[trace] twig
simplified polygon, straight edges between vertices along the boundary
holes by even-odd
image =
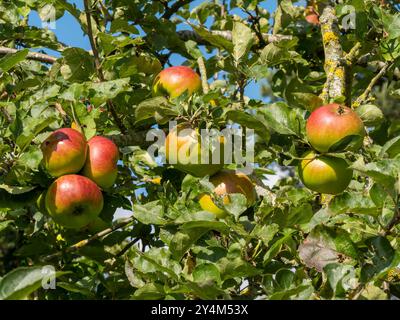
[[[119,147],[132,146],[138,146],[145,147],[150,145],[154,142],[150,141],[146,141],[146,136],[148,132],[149,131],[129,131],[125,134],[110,135],[106,137],[114,141]]]
[[[203,90],[204,94],[207,94],[209,91],[208,79],[206,70],[205,63],[203,57],[199,57],[197,60],[201,77]]]
[[[88,28],[87,29],[88,35],[92,50],[94,58],[96,70],[99,78],[100,82],[104,82],[105,80],[98,51],[96,42],[93,33],[92,25],[91,16],[89,9],[89,0],[84,0],[84,4],[87,24]],[[111,100],[107,101],[108,108],[117,126],[122,134],[126,133],[126,129],[121,120],[118,116],[116,111],[114,105]]]
[[[345,59],[348,64],[350,64],[354,62],[357,58],[358,57],[361,46],[362,46],[360,42],[357,42],[352,48],[349,52],[349,53],[345,55]]]
[[[365,90],[356,100],[353,104],[352,106],[354,107],[358,107],[359,106],[367,100],[373,88],[377,82],[386,72],[393,64],[394,63],[390,63],[386,62],[381,69],[377,75],[373,78],[372,79],[368,86]]]
[[[386,227],[384,229],[383,236],[386,236],[390,234],[392,229],[398,224],[400,223],[400,211],[398,208],[395,212],[393,217]]]
[[[177,0],[172,6],[166,9],[162,17],[162,18],[167,19],[171,18],[172,15],[176,13],[179,9],[192,1],[193,0]]]
[[[29,52],[26,58],[30,60],[33,60],[46,63],[52,64],[56,62],[58,60],[55,57],[45,54],[33,52]],[[22,51],[16,49],[4,47],[0,47],[0,55],[13,54],[18,53],[16,52]]]
[[[121,228],[126,226],[132,222],[134,221],[134,217],[129,217],[109,228],[103,230],[86,239],[82,240],[75,244],[69,247],[62,251],[57,252],[53,254],[47,256],[42,259],[45,261],[47,261],[59,256],[60,256],[64,253],[69,253],[74,252],[91,243],[96,240],[109,234]]]

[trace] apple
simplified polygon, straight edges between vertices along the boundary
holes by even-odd
[[[305,18],[307,22],[315,26],[320,24],[319,17],[318,13],[315,10],[313,6],[308,6],[305,10]]]
[[[201,136],[198,129],[196,130],[185,124],[180,124],[173,128],[166,137],[165,146],[165,153],[167,162],[177,169],[179,170],[197,177],[203,177],[207,175],[212,175],[222,169],[224,157],[224,147],[223,140],[220,138],[219,149],[211,150],[213,149],[206,146],[202,151],[201,140]],[[207,153],[208,151],[208,159],[206,159]]]
[[[249,178],[243,173],[237,173],[231,170],[222,170],[210,178],[210,182],[215,186],[214,193],[216,196],[221,197],[224,205],[230,204],[229,194],[240,193],[247,197],[247,206],[249,207],[255,203],[256,199],[256,192],[253,184]],[[217,206],[213,201],[211,196],[207,194],[200,195],[199,203],[202,209],[215,214],[217,218],[224,218],[229,213],[225,210]]]
[[[187,91],[190,96],[201,89],[201,79],[199,75],[194,71],[190,68],[185,66],[173,66],[165,69],[158,74],[155,79],[153,85],[153,96],[159,96],[161,95],[168,96],[171,98],[176,98],[182,94]]]
[[[98,186],[92,181],[86,177],[74,174],[61,176],[53,182],[48,189],[45,199],[46,210],[55,222],[67,228],[79,229],[86,226],[96,219],[103,208],[103,196]]]
[[[323,155],[319,155],[312,151],[308,151],[303,157],[304,159],[299,163],[298,170],[300,178],[303,183],[308,189],[321,193],[334,195],[343,192],[348,186],[353,176],[353,172],[349,167],[347,163],[344,159]]]
[[[43,154],[43,163],[44,167],[51,176],[58,177],[67,174],[76,173],[80,171],[85,164],[87,152],[87,143],[85,138],[82,133],[71,128],[63,128],[53,132],[41,145],[41,149]]]
[[[364,124],[356,112],[349,108],[338,104],[329,104],[320,107],[313,111],[307,120],[306,127],[306,133],[308,140],[314,149],[322,153],[325,153],[331,151],[339,151],[341,149],[341,144],[345,144],[350,142],[352,138],[357,138],[356,142],[349,149],[355,151],[361,147],[365,133]],[[334,146],[335,146],[334,150],[329,150]]]
[[[88,154],[83,170],[83,175],[89,178],[102,188],[110,188],[114,184],[117,177],[117,163],[119,156],[119,151],[114,142],[107,138],[100,136],[95,136],[88,140]]]

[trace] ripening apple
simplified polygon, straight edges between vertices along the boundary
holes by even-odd
[[[304,185],[309,189],[320,193],[329,194],[333,194],[333,195],[341,193],[347,188],[351,181],[353,173],[344,159],[323,155],[318,155],[312,151],[308,151],[303,157],[304,159],[299,163],[298,170],[300,178]]]
[[[69,128],[63,128],[55,131],[41,144],[41,148],[43,155],[43,163],[44,167],[51,176],[58,177],[67,174],[77,173],[81,170],[85,162],[87,153],[87,143],[83,134],[76,130]]]
[[[165,153],[167,162],[177,169],[179,170],[197,177],[203,177],[207,175],[212,175],[222,169],[224,157],[224,147],[223,140],[219,138],[219,143],[214,150],[211,145],[202,147],[201,136],[198,129],[194,129],[189,126],[184,124],[180,124],[172,129],[166,137],[165,146]]]
[[[103,196],[101,191],[95,183],[86,177],[74,174],[61,176],[51,184],[46,194],[45,203],[47,211],[55,222],[67,228],[79,229],[86,226],[96,219],[103,208]]]
[[[190,68],[185,66],[173,66],[165,69],[158,74],[154,81],[153,86],[153,96],[168,96],[171,98],[176,98],[182,94],[187,91],[190,96],[201,89],[201,80],[199,75],[194,71]]]
[[[256,192],[253,184],[249,178],[243,173],[237,173],[231,170],[222,170],[210,178],[210,182],[215,186],[214,193],[216,197],[221,197],[224,205],[230,204],[229,194],[242,193],[247,199],[247,206],[250,207],[256,202]],[[218,207],[213,201],[211,196],[207,194],[200,195],[199,203],[203,210],[210,212],[216,215],[217,218],[224,218],[228,213],[225,209]]]
[[[313,6],[308,6],[305,10],[305,18],[307,22],[315,26],[320,24],[319,17],[318,13],[315,10]]]
[[[308,140],[314,149],[322,153],[330,152],[332,147],[335,146],[334,151],[339,151],[341,148],[341,144],[346,144],[346,142],[350,142],[352,138],[356,138],[357,142],[350,148],[355,151],[361,147],[365,133],[364,124],[356,112],[349,108],[338,104],[329,104],[320,107],[313,111],[307,121],[306,126],[306,132]]]
[[[119,151],[114,142],[107,138],[100,136],[95,136],[88,140],[88,155],[83,170],[83,175],[89,178],[102,188],[110,188],[114,184],[117,177],[117,163],[119,156]]]

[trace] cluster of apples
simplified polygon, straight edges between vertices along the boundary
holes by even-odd
[[[231,202],[229,195],[238,193],[243,194],[246,198],[248,207],[252,206],[256,200],[256,194],[254,186],[251,180],[244,174],[236,172],[232,170],[223,170],[223,149],[224,143],[222,138],[220,141],[220,159],[219,163],[202,163],[201,136],[198,128],[194,128],[189,124],[179,124],[170,131],[165,140],[165,152],[167,161],[180,171],[199,177],[210,176],[210,181],[214,186],[213,195],[207,194],[202,194],[199,199],[199,203],[202,209],[215,214],[217,218],[223,218],[227,215],[227,211],[217,204],[220,200],[225,206]],[[172,99],[178,97],[186,92],[190,95],[201,89],[201,80],[199,75],[189,67],[183,66],[176,66],[167,68],[160,72],[154,80],[153,91],[154,96],[164,95]],[[210,150],[209,160],[215,158]],[[180,152],[181,149],[186,150],[190,150],[190,153]]]
[[[345,106],[337,104],[329,104],[320,107],[313,111],[307,120],[306,127],[306,132],[307,138],[313,149],[305,153],[302,160],[299,164],[298,169],[300,178],[306,187],[314,191],[325,194],[338,194],[344,191],[349,185],[353,175],[353,171],[349,167],[345,160],[334,155],[334,153],[342,151],[346,148],[353,151],[357,151],[362,145],[365,134],[365,130],[364,123],[355,111]]]
[[[84,135],[79,131],[72,128],[63,128],[52,132],[46,140],[42,142],[41,148],[43,155],[43,167],[55,179],[47,190],[42,199],[45,210],[53,219],[57,223],[67,228],[81,229],[95,222],[103,208],[104,203],[102,189],[110,188],[114,183],[117,177],[117,162],[120,154],[117,147],[110,139],[100,136],[95,136],[87,141]]]

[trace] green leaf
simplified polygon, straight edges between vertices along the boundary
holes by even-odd
[[[12,54],[8,54],[4,57],[0,59],[0,72],[4,72],[5,73],[7,72],[20,62],[24,60],[30,51],[28,49],[24,49]]]
[[[177,111],[173,109],[166,98],[161,96],[159,97],[155,97],[144,101],[139,104],[135,109],[135,122],[137,123],[148,119],[155,118],[159,124],[163,124],[167,122],[172,118],[178,116]]]
[[[165,296],[165,292],[164,291],[163,286],[160,285],[155,283],[147,283],[142,287],[136,290],[133,296],[131,297],[135,300],[157,300],[161,299]]]
[[[355,289],[358,284],[354,267],[348,265],[336,263],[331,263],[324,266],[324,271],[326,274],[330,285],[336,297],[344,297],[346,292],[351,289]]]
[[[340,260],[346,262],[352,262],[353,258],[357,258],[357,250],[346,231],[339,229],[334,229],[322,226],[318,226],[313,229],[298,249],[300,258],[307,266],[315,269],[321,272],[326,265]]]
[[[226,50],[229,52],[233,52],[233,46],[232,42],[219,35],[215,34],[214,34],[208,30],[199,26],[196,26],[191,24],[192,28],[199,34],[201,38],[208,42],[212,45]]]
[[[246,56],[254,42],[253,34],[251,29],[241,22],[235,21],[233,24],[232,34],[233,52],[233,57],[237,66],[242,58]]]
[[[350,167],[372,178],[377,182],[382,184],[392,191],[397,177],[400,172],[400,161],[392,159],[378,160],[378,161],[366,164],[363,161],[361,157],[360,159],[353,163]]]
[[[37,187],[33,186],[27,186],[23,187],[17,186],[9,186],[4,184],[0,184],[0,189],[6,190],[8,193],[16,195],[26,193],[31,191],[35,189]]]
[[[203,263],[201,264],[196,266],[194,270],[193,271],[193,278],[194,282],[203,283],[204,283],[211,280],[217,284],[221,284],[221,276],[219,270],[215,264],[211,263]]]
[[[379,157],[384,157],[385,153],[386,154],[390,157],[388,158],[394,158],[398,155],[400,154],[400,136],[398,136],[386,142],[382,147]]]
[[[63,62],[61,68],[61,73],[66,80],[73,82],[82,82],[90,79],[90,78],[95,71],[93,57],[86,51],[80,48],[68,48],[63,51]]]
[[[376,216],[380,214],[382,209],[381,207],[377,207],[369,195],[365,195],[361,193],[351,192],[345,192],[341,194],[336,196],[335,196],[329,205],[329,209],[337,214],[346,213],[351,213],[366,214]]]
[[[20,267],[13,270],[5,275],[0,281],[0,300],[8,299],[13,300],[25,299],[33,292],[40,288],[42,284],[46,284],[50,280],[49,276],[57,277],[64,274],[66,274],[69,272],[56,272],[53,274],[49,274],[47,269],[46,271],[43,266],[36,266],[34,267]]]
[[[378,275],[390,266],[395,256],[395,251],[388,240],[382,236],[378,236],[367,239],[366,243],[368,247],[368,258],[367,262],[363,267],[361,271],[361,277],[360,277],[363,282],[366,282],[376,275]]]
[[[280,251],[282,246],[283,245],[292,238],[292,234],[294,233],[294,230],[290,230],[286,232],[285,231],[284,235],[279,238],[279,239],[275,241],[269,249],[264,256],[263,261],[264,266],[270,262]]]
[[[251,233],[251,236],[262,240],[265,246],[268,246],[271,240],[272,240],[279,230],[279,225],[272,223],[273,224],[263,225],[257,224],[254,228]]]
[[[0,224],[0,233],[7,228],[10,224],[14,223],[14,221],[12,220],[7,220],[5,221],[1,221]]]
[[[290,108],[283,102],[278,102],[266,106],[259,110],[260,114],[265,118],[265,125],[272,129],[278,133],[285,135],[289,135],[302,136],[305,126],[304,116],[302,116],[302,110],[301,112],[296,109]]]
[[[134,204],[133,207],[133,216],[138,220],[144,224],[149,224],[162,225],[166,223],[167,221],[163,218],[164,214],[164,210],[162,205],[161,205],[159,201],[154,201],[142,205],[140,204]]]
[[[244,111],[240,110],[227,110],[226,115],[225,113],[227,119],[239,124],[245,128],[253,129],[257,134],[267,142],[270,138],[269,128],[266,125],[264,120],[262,116],[258,115],[253,115]]]

